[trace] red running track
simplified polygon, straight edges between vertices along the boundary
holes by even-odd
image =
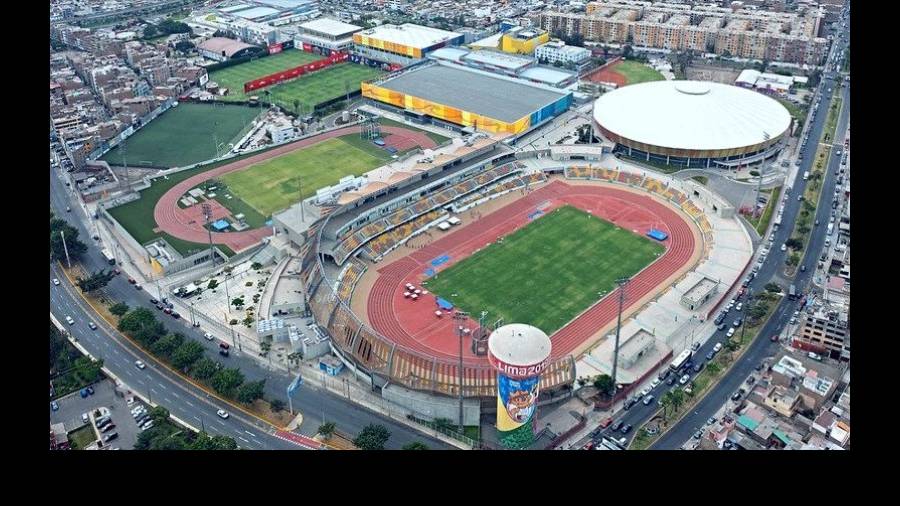
[[[440,318],[435,315],[436,303],[434,296],[429,294],[416,301],[404,298],[405,284],[411,283],[422,289],[420,282],[428,278],[424,273],[432,259],[449,254],[450,260],[439,266],[438,272],[467,257],[479,249],[529,223],[528,215],[539,209],[548,212],[567,203],[642,235],[654,228],[668,232],[669,238],[663,245],[667,248],[660,257],[633,278],[627,289],[627,300],[637,301],[659,288],[660,284],[684,266],[693,256],[696,245],[694,235],[687,221],[673,209],[647,196],[610,186],[570,185],[556,179],[548,185],[398,260],[378,269],[379,276],[375,281],[367,299],[368,319],[375,330],[398,344],[432,357],[453,360],[459,357],[459,344],[455,329],[460,324],[474,330],[478,323],[473,320],[454,320],[446,315]],[[614,290],[551,336],[553,358],[562,357],[572,352],[616,317],[618,292]],[[487,358],[473,355],[469,339],[464,346],[464,362],[469,365],[487,365]]]
[[[154,209],[154,218],[160,230],[180,239],[205,244],[208,240],[208,233],[202,222],[195,219],[187,210],[179,208],[177,204],[180,198],[191,189],[207,180],[224,175],[329,139],[359,132],[360,126],[352,126],[331,131],[279,147],[266,152],[195,175],[177,184],[161,197]],[[256,229],[226,233],[212,232],[212,243],[226,245],[237,253],[253,246],[272,233],[270,227],[261,227]],[[381,131],[388,134],[388,139],[392,138],[405,144],[413,141],[423,148],[428,149],[436,147],[436,143],[422,132],[394,126],[381,126]]]

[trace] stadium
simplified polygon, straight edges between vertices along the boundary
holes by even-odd
[[[386,399],[421,410],[424,404],[455,419],[454,400],[459,393],[482,411],[492,411],[498,378],[488,359],[487,336],[498,327],[513,323],[532,325],[552,338],[552,351],[539,382],[542,402],[567,396],[578,377],[610,369],[609,347],[595,346],[614,330],[618,306],[616,278],[630,277],[624,317],[643,311],[657,329],[630,322],[625,326],[619,377],[623,385],[637,384],[673,354],[665,336],[673,325],[671,301],[647,304],[653,299],[698,283],[691,269],[715,256],[714,224],[706,215],[711,212],[733,221],[733,211],[719,202],[699,204],[709,193],[689,183],[665,182],[641,171],[562,164],[550,158],[519,160],[501,141],[482,138],[453,154],[421,162],[414,171],[394,174],[387,182],[345,194],[307,234],[299,267],[307,307],[315,322],[332,337],[332,348],[349,368],[379,389]],[[729,250],[709,273],[721,283],[739,281],[742,259]]]
[[[470,127],[490,133],[520,135],[555,117],[568,109],[572,101],[572,93],[449,63],[440,62],[426,64],[404,71],[394,73],[384,78],[362,84],[362,94],[379,106],[389,106],[402,110],[410,118],[421,122],[430,121],[455,129]]]
[[[710,82],[690,81],[656,81],[627,86],[602,95],[594,104],[593,116],[598,133],[616,144],[614,151],[618,154],[643,161],[686,167],[714,167],[729,168],[763,161],[776,155],[783,145],[783,139],[789,135],[792,123],[790,113],[778,102],[762,94],[738,87]]]

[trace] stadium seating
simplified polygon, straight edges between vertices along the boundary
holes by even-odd
[[[362,263],[356,260],[351,259],[343,271],[338,288],[338,297],[345,302],[349,301],[351,297],[356,284],[366,270],[366,266]]]
[[[565,169],[565,175],[567,178],[578,179],[589,179],[591,176],[591,168],[586,166],[573,166]]]
[[[645,177],[641,185],[646,191],[657,194],[662,195],[665,190],[665,185],[661,182],[659,180],[648,177]]]

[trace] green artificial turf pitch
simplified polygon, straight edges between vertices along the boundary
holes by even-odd
[[[664,250],[662,245],[571,206],[565,206],[555,210],[443,271],[428,280],[428,289],[473,315],[487,310],[489,322],[502,318],[505,323],[523,323],[533,325],[551,335],[602,297],[597,292],[608,293],[613,290],[617,279],[632,276],[654,261]]]

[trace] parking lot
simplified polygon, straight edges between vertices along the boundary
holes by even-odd
[[[106,433],[116,432],[120,435],[108,445],[113,448],[132,449],[140,431],[129,412],[131,408],[126,405],[126,399],[116,395],[115,386],[112,380],[105,380],[93,385],[94,393],[83,399],[78,391],[58,400],[59,409],[50,413],[50,423],[63,423],[67,432],[71,432],[85,425],[82,419],[82,413],[91,415],[93,411],[102,408],[108,410],[113,423],[117,426]]]

